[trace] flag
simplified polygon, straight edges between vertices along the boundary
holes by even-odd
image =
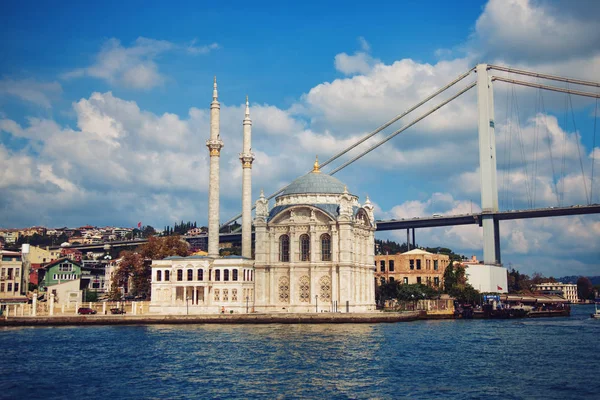
[[[142,223],[140,222],[139,221],[137,225],[139,229],[140,228],[142,227]]]
[[[503,291],[502,287],[497,285],[497,290],[501,291],[502,289]]]

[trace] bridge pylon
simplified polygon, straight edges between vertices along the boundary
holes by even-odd
[[[476,68],[477,78],[478,120],[478,128],[480,163],[481,197],[483,238],[484,242],[483,251],[483,256],[485,264],[496,264],[501,263],[499,226],[498,221],[494,219],[493,213],[498,211],[497,165],[494,111],[493,88],[491,78],[488,73],[490,67],[486,64],[478,64]]]

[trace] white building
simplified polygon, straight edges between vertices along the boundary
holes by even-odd
[[[220,151],[223,146],[219,132],[219,106],[215,79],[211,109],[211,133],[207,145],[210,152],[208,256],[174,257],[152,261],[152,298],[149,311],[167,314],[193,314],[219,312],[363,312],[375,310],[374,275],[374,243],[375,223],[372,205],[368,198],[362,206],[357,196],[350,194],[344,184],[335,178],[320,172],[317,160],[312,172],[295,180],[276,199],[274,207],[271,211],[263,193],[256,203],[255,232],[255,258],[252,259],[251,224],[251,172],[254,156],[250,150],[251,124],[248,101],[243,126],[243,148],[240,157],[242,164],[242,256],[220,257],[218,252],[219,210],[219,165]]]
[[[545,283],[541,283],[533,286],[536,291],[549,292],[562,292],[563,299],[564,298],[572,303],[576,303],[579,301],[578,297],[577,288],[577,284],[567,284],[560,282],[549,282]]]
[[[467,282],[475,289],[483,293],[508,293],[508,273],[506,268],[494,265],[476,264],[465,266],[465,274],[467,278]]]

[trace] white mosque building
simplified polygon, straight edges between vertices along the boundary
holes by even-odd
[[[361,205],[357,196],[350,194],[343,183],[331,176],[320,172],[317,160],[314,165],[313,171],[293,181],[276,199],[272,210],[263,192],[257,201],[254,221],[255,233],[255,257],[252,259],[251,174],[254,156],[251,152],[251,124],[248,99],[243,124],[243,148],[240,157],[243,170],[242,181],[242,256],[219,256],[219,171],[220,151],[223,146],[219,131],[219,117],[220,109],[215,78],[211,107],[210,138],[206,143],[210,153],[208,256],[170,257],[152,262],[152,291],[150,312],[165,314],[200,314],[226,312],[290,312],[297,313],[320,312],[367,312],[375,310],[374,258],[374,243],[375,223],[372,205],[368,199]]]

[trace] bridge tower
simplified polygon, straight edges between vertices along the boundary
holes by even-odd
[[[478,113],[479,117],[478,124],[480,167],[481,193],[482,218],[483,236],[484,243],[483,250],[484,264],[497,264],[501,262],[500,249],[499,221],[495,219],[493,213],[498,211],[497,165],[496,156],[496,147],[493,92],[492,82],[488,72],[489,68],[487,64],[478,64],[476,68],[477,80]]]

